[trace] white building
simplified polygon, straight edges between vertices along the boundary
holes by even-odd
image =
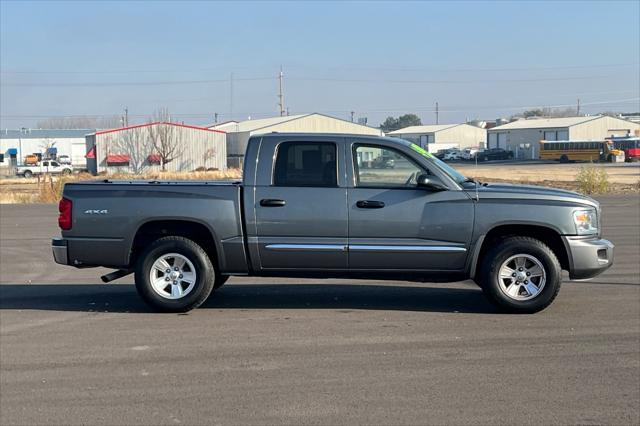
[[[433,147],[440,147],[445,148],[456,147],[462,149],[473,147],[478,147],[482,148],[485,146],[487,134],[485,129],[464,123],[458,124],[428,125],[412,126],[390,132],[386,135],[404,139],[414,143],[432,152],[438,151]]]
[[[552,141],[556,140],[593,141],[601,141],[610,136],[625,136],[633,133],[640,128],[640,124],[618,118],[606,116],[593,116],[589,117],[541,118],[522,119],[487,130],[489,148],[504,148],[513,151],[518,159],[534,159],[539,157],[539,141],[544,140]]]
[[[93,129],[22,129],[18,130],[0,130],[0,167],[9,168],[23,164],[25,156],[34,154],[45,157],[67,155],[71,158],[72,165],[77,168],[86,168],[85,135],[96,131]]]
[[[323,133],[340,133],[383,136],[383,132],[379,129],[316,113],[251,120],[237,122],[226,122],[211,126],[210,129],[220,129],[227,132],[227,150],[230,167],[241,167],[248,140],[253,135],[276,132]]]
[[[218,130],[175,123],[156,122],[146,124],[96,132],[86,136],[87,168],[92,174],[125,172],[138,174],[147,171],[164,169],[168,171],[189,171],[226,170],[226,132]]]

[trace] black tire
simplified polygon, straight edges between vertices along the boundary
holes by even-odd
[[[560,160],[559,158],[560,163],[568,163],[569,161],[569,160],[568,156],[563,154],[560,158]]]
[[[148,246],[138,259],[135,274],[136,289],[144,301],[157,311],[166,312],[185,312],[197,308],[205,301],[213,290],[216,274],[213,266],[206,252],[197,244],[191,240],[176,236],[159,238]],[[185,257],[193,264],[196,276],[194,287],[183,297],[176,299],[169,299],[162,296],[153,288],[150,279],[151,268],[156,260],[164,254],[176,253]]]
[[[69,169],[63,169],[62,174],[63,175],[69,175],[73,172]]]
[[[499,242],[487,252],[483,258],[478,276],[478,283],[487,298],[500,309],[506,312],[528,314],[541,311],[551,304],[556,297],[561,287],[561,266],[554,252],[541,241],[528,237],[507,237]],[[535,257],[542,264],[546,277],[545,284],[541,291],[534,297],[528,300],[516,300],[505,293],[499,282],[499,271],[504,262],[516,254],[523,254]]]
[[[33,174],[30,170],[26,170],[24,173],[24,177],[27,178],[29,178],[33,176]]]
[[[485,156],[481,159],[484,161],[488,161],[489,160],[488,156]]]

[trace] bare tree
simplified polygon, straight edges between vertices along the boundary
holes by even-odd
[[[561,108],[555,107],[545,107],[525,111],[521,113],[512,116],[511,118],[533,118],[538,117],[543,118],[550,118],[571,117],[577,115],[577,109],[572,107]]]
[[[50,138],[46,138],[40,143],[40,147],[43,157],[44,158],[48,158],[51,152],[55,146],[57,142],[50,139]]]
[[[148,127],[150,137],[155,153],[160,156],[162,170],[166,171],[166,164],[182,155],[182,145],[179,132],[176,131],[176,126],[169,124],[171,120],[169,112],[167,108],[161,108],[154,113],[151,121],[159,123]]]
[[[208,148],[203,155],[203,161],[204,167],[209,168],[210,166],[209,167],[210,162],[211,162],[215,161],[217,153],[217,150],[214,148]]]
[[[129,167],[134,174],[139,174],[143,173],[147,166],[147,157],[151,154],[153,147],[149,133],[146,128],[140,127],[124,130],[118,140],[116,140],[115,145],[120,152],[125,153],[129,156]]]

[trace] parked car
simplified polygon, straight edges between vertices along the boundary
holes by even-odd
[[[467,160],[474,160],[479,150],[476,148],[467,148],[462,151],[462,159]]]
[[[443,160],[445,155],[448,150],[449,149],[442,149],[440,150],[439,150],[433,155],[437,158],[441,160]]]
[[[374,168],[391,169],[395,167],[395,159],[393,158],[379,156],[381,157],[376,157],[376,159],[372,162],[371,167]]]
[[[501,148],[492,148],[484,151],[480,151],[476,154],[478,161],[499,160],[509,160],[514,158],[514,154],[513,151],[506,150]]]
[[[247,147],[243,182],[94,181],[65,184],[59,207],[62,237],[51,240],[55,262],[80,268],[100,266],[117,269],[101,278],[106,282],[134,273],[137,291],[148,304],[160,311],[187,311],[202,304],[213,290],[223,285],[230,276],[337,277],[414,280],[457,281],[472,278],[496,306],[510,312],[531,313],[546,308],[557,296],[565,269],[573,280],[596,276],[613,265],[614,245],[600,237],[600,206],[596,200],[573,192],[542,187],[476,183],[415,144],[397,139],[356,135],[275,133],[250,137]],[[391,172],[358,167],[357,159],[367,153],[401,159]]]
[[[65,165],[70,165],[72,164],[71,157],[68,155],[61,155],[57,157],[57,160],[60,164]]]
[[[45,160],[33,165],[22,166],[18,166],[16,170],[16,175],[23,176],[27,178],[31,177],[31,176],[45,173],[54,174],[70,174],[73,172],[73,168],[68,165],[62,165],[56,161],[50,160]]]
[[[443,161],[462,160],[463,156],[462,152],[458,149],[450,149],[444,154]]]

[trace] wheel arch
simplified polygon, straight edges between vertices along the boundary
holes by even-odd
[[[542,242],[548,246],[555,254],[563,270],[570,270],[571,266],[569,253],[565,243],[560,233],[555,229],[548,226],[536,224],[509,223],[496,225],[492,228],[484,235],[479,237],[477,245],[474,251],[472,261],[470,267],[470,279],[476,276],[478,265],[482,264],[483,259],[490,247],[506,237],[515,236],[520,236],[533,238]]]
[[[193,219],[169,219],[155,218],[143,222],[138,225],[130,246],[129,255],[129,266],[134,265],[137,260],[137,258],[147,245],[160,238],[167,236],[180,236],[192,240],[204,249],[216,269],[220,267],[223,260],[220,255],[222,251],[215,233],[207,224]]]

